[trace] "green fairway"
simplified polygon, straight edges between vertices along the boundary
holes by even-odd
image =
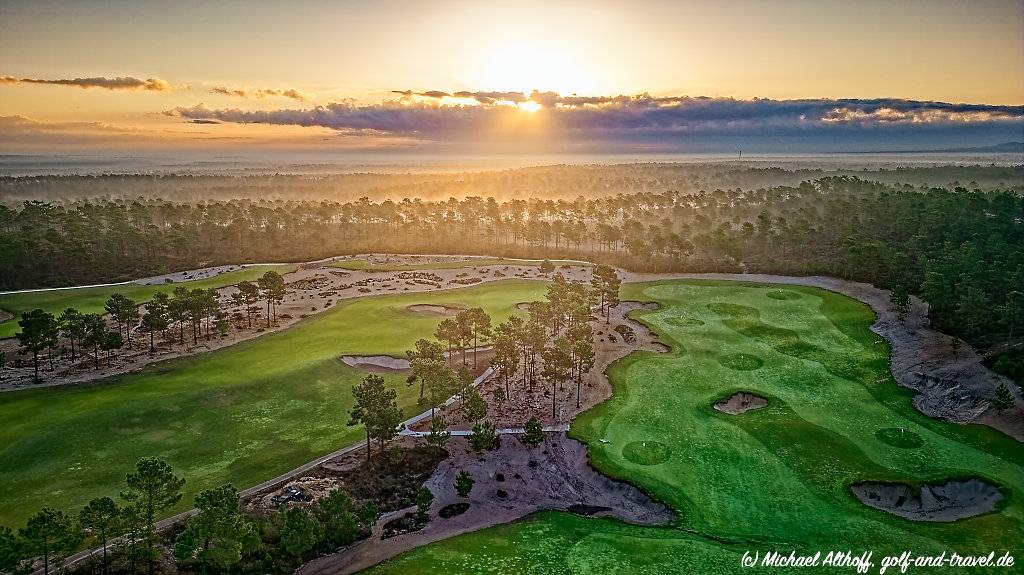
[[[245,269],[223,273],[206,279],[151,285],[127,284],[112,286],[76,288],[18,293],[0,295],[0,309],[11,312],[14,317],[6,321],[0,323],[0,339],[12,337],[19,330],[17,322],[22,312],[39,308],[58,316],[65,308],[73,307],[84,313],[103,313],[105,303],[112,293],[119,293],[140,303],[147,301],[157,292],[162,291],[170,292],[173,288],[180,285],[193,289],[218,288],[236,284],[242,281],[253,281],[267,271],[272,269],[284,274],[294,270],[296,266],[284,265],[259,265],[250,266]]]
[[[437,269],[455,269],[467,267],[488,266],[539,266],[544,260],[531,260],[496,258],[478,258],[458,261],[430,262],[411,264],[375,264],[367,260],[360,259],[339,261],[328,265],[331,267],[355,271],[371,271],[376,272],[426,270]],[[556,266],[569,265],[591,265],[563,260],[551,260],[552,264]]]
[[[499,526],[421,547],[367,571],[379,575],[435,574],[440,575],[483,574],[513,575],[534,574],[541,575],[620,574],[664,575],[686,573],[703,575],[741,573],[735,549],[675,530],[637,527],[613,520],[584,518],[564,513],[542,512],[511,524]]]
[[[1003,434],[982,426],[959,426],[922,416],[911,404],[911,392],[895,384],[888,371],[888,346],[868,328],[875,318],[867,306],[840,295],[813,288],[787,286],[782,298],[778,288],[735,282],[677,281],[624,285],[623,299],[659,302],[661,309],[635,313],[673,349],[669,354],[638,352],[610,366],[614,397],[575,419],[571,433],[587,443],[592,464],[604,473],[630,481],[677,510],[680,519],[671,527],[649,529],[546,512],[514,524],[472,533],[412,551],[371,571],[376,573],[421,572],[491,573],[491,564],[509,565],[511,573],[704,573],[736,571],[743,551],[875,550],[876,555],[907,550],[920,554],[948,551],[973,554],[1013,551],[1020,562],[1024,547],[1024,446]],[[1005,497],[992,513],[952,523],[915,523],[863,505],[848,491],[851,483],[868,479],[915,483],[976,475],[1000,487]],[[768,407],[736,416],[712,410],[712,404],[738,391],[749,391],[769,399]]]
[[[48,506],[74,513],[93,496],[117,495],[126,473],[141,456],[153,455],[165,458],[186,481],[186,495],[179,508],[189,507],[196,492],[228,481],[240,488],[258,483],[361,438],[361,428],[345,427],[352,402],[351,387],[364,374],[340,361],[341,354],[404,354],[419,337],[430,337],[441,317],[407,311],[406,306],[417,303],[485,308],[498,323],[515,312],[515,303],[541,298],[546,284],[522,280],[509,280],[468,288],[411,295],[379,296],[346,301],[287,330],[196,357],[153,364],[141,372],[94,384],[0,393],[0,514],[0,523],[16,527],[39,508]],[[388,382],[399,390],[399,403],[409,415],[415,411],[416,388],[405,385],[404,378],[388,377]]]

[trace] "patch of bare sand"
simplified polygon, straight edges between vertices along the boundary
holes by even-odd
[[[999,430],[1020,441],[1024,441],[1024,393],[1012,380],[995,373],[982,364],[982,357],[966,343],[954,344],[954,338],[929,328],[928,305],[914,297],[907,319],[900,321],[890,302],[890,292],[868,284],[821,276],[798,277],[763,274],[688,273],[680,274],[653,274],[619,271],[626,282],[652,281],[670,279],[710,279],[811,286],[830,290],[858,300],[870,306],[878,318],[870,329],[888,341],[891,347],[891,373],[898,383],[918,392],[913,401],[916,408],[926,415],[959,423],[982,423]],[[999,384],[1005,384],[1015,398],[1015,406],[999,414],[991,405],[990,400]]]
[[[746,412],[762,408],[768,405],[768,401],[764,398],[747,392],[739,392],[734,394],[727,399],[716,402],[712,407],[716,410],[733,415],[738,415]]]
[[[471,452],[464,438],[453,438],[449,447],[452,456],[441,463],[425,485],[435,494],[429,525],[419,531],[381,540],[379,532],[386,521],[401,514],[404,510],[381,518],[370,538],[342,553],[314,560],[299,569],[299,575],[321,575],[356,572],[413,548],[460,534],[512,521],[544,509],[584,511],[591,515],[613,516],[631,523],[649,525],[664,524],[673,521],[676,515],[663,505],[651,499],[631,485],[613,480],[599,473],[588,465],[585,445],[560,433],[546,433],[544,445],[530,450],[513,436],[503,435],[499,449],[478,456]],[[455,476],[462,470],[467,471],[476,481],[468,498],[460,497],[454,490]],[[470,505],[466,513],[447,519],[438,518],[437,512],[446,505],[467,501]],[[504,497],[498,495],[498,489],[505,491]]]
[[[0,322],[3,322],[8,320],[12,318],[13,314],[5,310],[1,309],[0,310]]]
[[[909,486],[901,483],[863,482],[851,485],[851,491],[863,504],[915,521],[938,522],[950,522],[976,516],[991,511],[995,505],[1003,496],[999,489],[979,479],[973,478],[965,481],[951,480],[943,484],[923,484],[918,493]]]
[[[408,359],[384,355],[368,356],[358,356],[346,355],[341,358],[342,362],[349,366],[373,373],[406,373],[410,371],[411,365]]]
[[[451,317],[456,315],[460,312],[465,310],[458,308],[440,305],[428,304],[415,304],[407,306],[407,309],[412,312]]]

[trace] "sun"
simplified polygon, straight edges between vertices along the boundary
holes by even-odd
[[[480,89],[522,92],[527,95],[533,90],[557,92],[564,95],[576,93],[597,93],[599,87],[593,74],[584,63],[566,51],[545,49],[525,44],[503,46],[493,49],[481,58],[479,68],[471,82]],[[536,111],[537,107],[519,105],[523,110]]]
[[[529,101],[517,103],[517,107],[521,110],[531,113],[537,112],[542,109],[542,105],[536,102]]]

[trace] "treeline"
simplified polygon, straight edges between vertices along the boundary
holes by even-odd
[[[932,317],[938,327],[977,343],[1010,333],[1019,317],[1007,295],[1024,287],[1024,199],[1011,191],[987,192],[939,188],[894,187],[850,177],[833,177],[795,185],[760,189],[622,194],[600,198],[508,200],[478,197],[432,202],[416,199],[344,202],[239,200],[185,204],[151,200],[80,202],[62,205],[28,201],[18,208],[0,208],[0,289],[79,284],[138,277],[204,265],[269,261],[303,261],[341,254],[366,252],[486,254],[536,258],[585,258],[642,271],[705,271],[832,275],[919,294],[933,306]]]
[[[243,199],[347,202],[366,196],[377,200],[411,198],[434,201],[473,196],[490,196],[501,200],[532,197],[562,199],[605,197],[618,194],[655,193],[670,189],[683,193],[715,189],[752,189],[794,185],[826,177],[849,176],[890,184],[920,187],[955,187],[961,185],[970,189],[1024,191],[1024,166],[972,165],[901,166],[870,161],[861,163],[849,159],[833,161],[786,161],[781,167],[777,162],[750,160],[741,162],[557,165],[468,172],[436,172],[400,173],[401,165],[382,172],[305,174],[300,173],[235,175],[143,174],[0,176],[0,203],[10,205],[33,200],[61,203],[81,200],[144,199],[189,203]]]
[[[46,360],[52,372],[57,362],[65,359],[66,352],[70,350],[70,366],[75,367],[78,356],[85,356],[87,349],[92,352],[95,369],[100,369],[100,352],[104,351],[109,368],[111,352],[132,346],[132,334],[140,330],[148,335],[149,353],[155,353],[158,348],[156,333],[161,333],[160,341],[168,341],[168,348],[177,339],[179,345],[186,345],[186,324],[190,326],[192,345],[202,337],[209,341],[214,332],[223,335],[228,332],[230,319],[223,307],[218,289],[192,289],[177,285],[170,294],[160,291],[140,308],[139,303],[117,292],[113,293],[105,303],[106,316],[98,313],[84,313],[71,306],[57,315],[38,308],[22,314],[18,319],[19,330],[15,334],[21,353],[32,354],[34,382],[40,382],[41,353],[47,352]],[[255,282],[241,281],[228,302],[242,308],[249,329],[262,301],[266,304],[266,327],[276,320],[276,309],[288,292],[283,276],[270,269]],[[177,336],[168,338],[168,331],[174,328],[177,323]],[[4,353],[0,351],[0,368],[4,367]],[[116,325],[117,331],[108,329],[111,322]]]
[[[202,491],[193,500],[198,512],[174,528],[161,532],[157,521],[179,506],[185,481],[164,461],[150,457],[139,460],[134,470],[127,474],[120,497],[96,497],[75,515],[50,508],[39,510],[18,531],[0,525],[0,574],[27,575],[40,568],[44,574],[61,571],[66,558],[85,546],[100,548],[102,552],[73,571],[80,573],[126,574],[168,572],[161,558],[169,550],[177,572],[290,573],[313,556],[326,554],[368,536],[381,511],[373,500],[357,504],[342,490],[333,490],[309,506],[281,506],[269,515],[244,512],[236,489],[230,484]]]

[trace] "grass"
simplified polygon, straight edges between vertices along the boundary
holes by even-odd
[[[910,392],[894,383],[888,371],[888,346],[868,328],[875,318],[867,306],[837,294],[813,288],[787,287],[782,298],[777,288],[734,282],[680,281],[624,285],[623,299],[660,302],[661,309],[634,314],[673,348],[669,354],[635,353],[610,366],[614,397],[576,418],[571,433],[587,443],[591,464],[606,474],[627,480],[674,508],[680,516],[673,527],[649,528],[546,512],[509,525],[479,531],[411,551],[370,571],[374,573],[704,573],[737,571],[743,551],[875,550],[876,571],[881,555],[909,550],[917,554],[948,552],[1001,555],[1008,550],[1019,559],[1024,551],[1024,445],[983,425],[959,426],[923,416],[912,407]],[[999,486],[1005,497],[992,513],[952,523],[913,523],[859,503],[849,491],[849,484],[866,480],[899,481],[911,484],[977,475]],[[734,416],[712,410],[712,403],[737,391],[749,391],[769,399],[768,407]]]
[[[508,266],[516,265],[521,266],[538,266],[545,260],[528,260],[497,258],[477,258],[455,261],[429,262],[410,264],[375,264],[367,260],[361,259],[347,260],[335,262],[328,266],[331,267],[355,271],[370,271],[379,272],[425,270],[438,269],[457,269],[466,267],[495,266],[503,265]],[[565,260],[550,260],[554,266],[569,265],[584,265],[579,262],[573,262]]]
[[[187,482],[180,510],[192,505],[192,496],[201,490],[229,482],[243,489],[362,438],[361,427],[347,427],[352,385],[365,374],[340,362],[341,354],[404,354],[417,338],[430,336],[441,318],[407,311],[406,306],[417,303],[485,308],[497,323],[516,313],[515,303],[542,298],[544,283],[522,280],[509,280],[468,288],[411,295],[387,295],[349,300],[290,329],[199,356],[150,365],[140,372],[88,385],[0,393],[0,495],[0,523],[15,527],[40,508],[46,505],[74,513],[92,497],[117,494],[127,473],[140,456],[155,455],[166,459]],[[385,378],[399,392],[399,405],[410,415],[420,410],[415,405],[417,389],[398,377]]]
[[[523,520],[456,537],[415,549],[366,571],[375,575],[416,575],[482,574],[523,575],[638,574],[661,575],[690,573],[696,575],[741,573],[737,554],[727,546],[676,530],[636,527],[613,520],[584,518],[564,513],[541,512]]]
[[[259,265],[240,270],[223,273],[206,279],[152,285],[126,284],[113,286],[91,287],[16,293],[0,295],[0,308],[11,313],[13,318],[0,323],[0,339],[13,337],[19,330],[17,322],[21,313],[39,308],[55,315],[70,307],[75,308],[84,313],[103,313],[105,303],[113,293],[119,293],[140,303],[148,301],[158,291],[170,291],[179,285],[194,289],[218,288],[236,284],[242,281],[252,281],[272,269],[285,273],[295,270],[295,266]]]

